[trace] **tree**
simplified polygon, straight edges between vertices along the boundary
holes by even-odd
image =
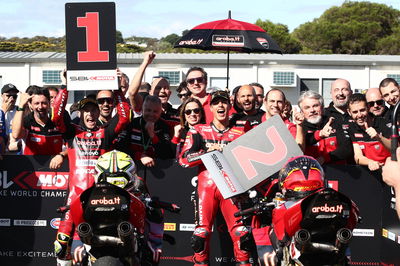
[[[170,34],[162,38],[161,38],[160,42],[165,42],[170,43],[173,47],[174,45],[174,44],[182,37],[174,33],[172,34]]]
[[[117,45],[119,43],[124,43],[124,41],[123,36],[121,31],[117,30],[116,31],[116,41]]]
[[[272,22],[268,20],[263,21],[260,19],[258,19],[255,24],[259,26],[267,32],[278,44],[282,50],[283,53],[297,53],[301,50],[301,46],[300,42],[291,36],[290,34],[287,26],[283,24],[275,24]]]
[[[400,55],[400,41],[399,43],[400,37],[400,27],[396,27],[398,28],[395,28],[393,34],[379,40],[378,41],[376,45],[377,50],[378,54],[379,54]]]
[[[303,52],[321,53],[370,54],[381,53],[377,49],[378,40],[391,35],[396,27],[400,26],[400,11],[386,5],[368,2],[356,2],[346,1],[339,7],[335,6],[327,10],[319,18],[301,25],[292,34],[299,40],[303,47]]]

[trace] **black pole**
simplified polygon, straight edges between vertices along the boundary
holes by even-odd
[[[227,82],[226,89],[229,89],[229,63],[230,65],[229,61],[230,55],[230,51],[228,47],[227,56]]]
[[[392,133],[391,138],[391,157],[392,161],[397,161],[396,150],[397,150],[399,138],[398,127],[397,122],[398,124],[397,118],[400,101],[395,105],[392,115],[391,126]]]

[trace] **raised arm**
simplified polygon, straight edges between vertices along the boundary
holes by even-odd
[[[139,95],[138,96],[138,91],[141,85],[142,80],[146,69],[152,62],[156,55],[153,51],[148,51],[144,53],[144,57],[142,62],[134,77],[129,86],[128,91],[128,96],[133,110],[141,110],[141,103],[140,105],[142,99],[138,99]]]
[[[24,109],[28,102],[33,96],[28,94],[29,93],[23,93],[20,96],[20,100],[18,108],[17,106],[17,111],[13,119],[12,130],[12,135],[14,139],[19,139],[24,138],[26,133],[24,128],[23,121]]]

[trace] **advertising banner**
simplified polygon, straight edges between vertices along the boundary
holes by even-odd
[[[55,255],[53,249],[53,244],[61,215],[55,212],[57,208],[64,205],[67,194],[68,172],[67,161],[65,161],[63,167],[56,172],[49,169],[50,156],[5,156],[0,163],[0,234],[2,238],[0,245],[0,265],[55,265]],[[390,208],[390,188],[382,183],[380,174],[376,172],[371,173],[364,167],[347,165],[331,165],[324,167],[329,186],[349,196],[359,206],[362,222],[358,224],[350,245],[352,261],[351,265],[380,265],[384,263],[391,265],[399,265],[400,244],[398,243],[400,228],[398,218],[394,216],[394,210]],[[191,261],[193,253],[190,244],[190,239],[195,227],[193,204],[197,182],[197,168],[184,169],[177,164],[175,160],[156,160],[156,166],[145,170],[139,167],[138,174],[145,178],[151,195],[156,196],[163,201],[175,203],[181,207],[180,214],[165,212],[164,227],[167,237],[163,244],[163,252],[160,265],[194,265]],[[222,216],[218,214],[213,230],[210,259],[211,265],[235,265],[233,257],[232,246],[226,225]]]
[[[118,80],[116,70],[116,34],[115,11],[115,3],[108,2],[102,3],[66,3],[65,9],[67,59],[67,74],[68,90],[114,90],[118,89]]]

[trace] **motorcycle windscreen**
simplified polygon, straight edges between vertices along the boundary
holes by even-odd
[[[81,196],[81,200],[84,213],[84,220],[90,224],[93,228],[94,233],[99,233],[109,235],[113,235],[117,225],[123,221],[128,221],[129,217],[130,196],[128,192],[114,185],[104,182],[102,182],[97,184],[90,189],[84,192]]]

